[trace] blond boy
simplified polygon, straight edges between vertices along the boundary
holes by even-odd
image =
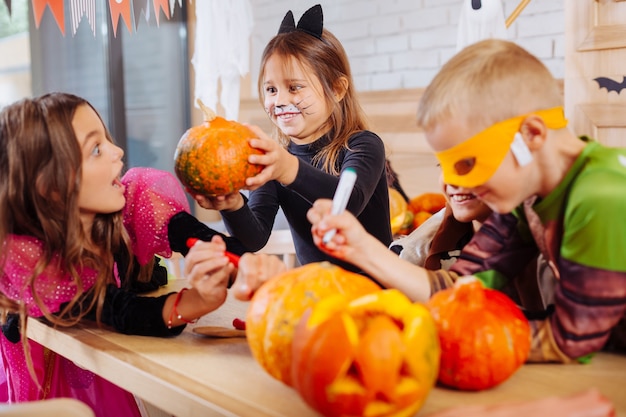
[[[626,150],[605,147],[596,142],[582,141],[568,129],[563,113],[561,93],[551,74],[538,59],[513,43],[500,40],[486,40],[467,47],[447,62],[425,91],[419,106],[418,120],[441,165],[444,182],[469,189],[495,212],[474,236],[450,271],[427,271],[400,259],[371,237],[347,214],[330,216],[330,201],[319,200],[309,212],[315,242],[321,246],[321,236],[330,228],[338,229],[335,239],[323,248],[331,254],[358,265],[387,287],[399,288],[415,300],[425,301],[432,293],[452,285],[458,276],[474,274],[489,286],[498,288],[514,276],[540,252],[545,256],[558,279],[553,310],[544,317],[532,317],[533,347],[529,360],[568,362],[604,348],[612,332],[617,333],[626,311],[626,258],[622,253],[626,243]]]

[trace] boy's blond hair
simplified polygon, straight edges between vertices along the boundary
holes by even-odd
[[[497,122],[534,111],[563,105],[562,94],[555,79],[541,61],[521,47],[509,41],[490,39],[470,45],[451,58],[442,68],[426,89],[420,101],[417,116],[419,125],[426,131],[433,129],[436,125],[453,117],[460,118],[479,132]]]

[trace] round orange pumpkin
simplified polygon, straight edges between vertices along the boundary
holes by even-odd
[[[442,384],[463,390],[481,390],[490,388],[508,379],[527,359],[530,349],[530,329],[528,321],[515,303],[500,291],[484,288],[481,282],[474,277],[463,277],[458,280],[453,287],[438,292],[432,296],[428,303],[432,315],[437,325],[441,348],[441,361],[438,379]]]
[[[234,121],[230,121],[218,116],[198,100],[199,104],[203,110],[205,119],[201,125],[195,126],[187,130],[180,139],[175,152],[175,172],[182,184],[192,193],[208,196],[224,195],[229,194],[241,189],[245,186],[245,179],[258,174],[264,166],[248,163],[248,156],[252,154],[261,154],[262,152],[250,146],[248,140],[257,136],[247,127]]]
[[[415,229],[420,226],[427,220],[434,215],[432,214],[424,211],[420,211],[414,215],[413,222],[413,229]]]
[[[446,201],[445,197],[442,193],[437,193],[427,192],[411,198],[408,204],[409,209],[414,213],[425,212],[432,214],[434,214],[440,210],[445,207]]]
[[[293,386],[310,406],[327,417],[354,416],[380,417],[384,416],[413,415],[424,403],[437,378],[440,352],[438,338],[434,322],[428,310],[424,305],[413,303],[397,289],[391,289],[369,294],[350,301],[343,295],[332,295],[322,300],[304,315],[296,328],[293,344],[292,376]]]
[[[343,269],[328,262],[308,264],[288,271],[265,282],[253,296],[249,305],[246,318],[246,337],[253,356],[257,361],[270,375],[286,384],[291,386],[291,369],[292,341],[295,327],[306,310],[316,304],[319,300],[332,294],[345,294],[349,300],[365,294],[380,291],[380,287],[366,277]]]

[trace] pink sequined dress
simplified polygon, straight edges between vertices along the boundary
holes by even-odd
[[[6,388],[5,393],[9,402],[20,402],[63,397],[75,398],[84,402],[92,408],[97,416],[141,416],[133,395],[34,342],[29,341],[32,360],[39,383],[34,382],[29,372],[22,342],[12,343],[3,333],[0,337],[0,365],[4,370]],[[156,254],[166,257],[172,256],[168,240],[168,223],[171,217],[182,211],[189,212],[189,206],[183,190],[177,180],[169,173],[149,168],[133,168],[123,177],[122,182],[125,186],[126,204],[124,211],[124,223],[131,237],[133,251],[139,261],[145,264]],[[29,317],[40,317],[44,314],[34,300],[33,293],[25,284],[42,252],[42,243],[36,239],[28,236],[11,235],[2,247],[3,266],[0,281],[0,291],[12,299],[24,301]],[[33,288],[50,312],[58,312],[62,304],[70,301],[77,291],[69,276],[58,267],[58,259],[54,259],[36,280]],[[96,271],[85,268],[80,272],[85,291],[95,284]],[[160,315],[153,320],[163,320]],[[116,277],[118,288],[121,281]]]

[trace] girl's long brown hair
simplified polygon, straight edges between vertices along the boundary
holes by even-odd
[[[318,39],[302,31],[297,30],[287,33],[280,33],[270,40],[262,55],[258,85],[259,96],[262,106],[264,94],[263,84],[265,76],[265,67],[269,58],[274,55],[282,57],[286,60],[292,58],[303,67],[305,73],[312,72],[311,77],[316,77],[322,85],[327,106],[333,110],[327,122],[332,141],[315,156],[313,163],[323,161],[322,170],[336,175],[340,174],[336,165],[338,156],[343,148],[347,148],[348,140],[352,134],[368,128],[365,116],[356,97],[349,62],[343,46],[333,34],[324,29],[322,35],[322,39]],[[343,77],[349,82],[343,99],[335,101],[335,91],[341,87],[340,83]],[[290,138],[274,126],[274,135],[285,148],[289,144]]]
[[[51,93],[32,99],[24,99],[5,108],[0,114],[0,242],[6,242],[9,235],[26,235],[38,239],[42,244],[42,255],[27,282],[35,301],[49,321],[60,326],[70,326],[76,324],[88,311],[96,307],[96,316],[99,323],[107,284],[114,282],[114,269],[113,253],[125,253],[127,259],[131,259],[127,235],[124,228],[121,212],[97,215],[90,236],[86,236],[81,223],[78,202],[82,173],[82,153],[73,129],[72,122],[76,109],[85,105],[94,108],[87,101],[74,95],[63,93]],[[77,293],[61,312],[50,312],[43,303],[34,286],[35,280],[54,259],[59,259],[59,265],[55,265],[59,272],[70,276],[77,289]],[[21,332],[22,342],[26,341],[26,309],[23,301],[10,299],[0,292],[0,308],[4,317],[9,312],[20,313]],[[98,271],[95,286],[88,290],[84,288],[80,273],[84,266]],[[98,248],[99,254],[89,250],[86,243],[90,240]],[[110,134],[106,131],[107,138],[112,141]],[[24,343],[25,350],[29,344]]]

